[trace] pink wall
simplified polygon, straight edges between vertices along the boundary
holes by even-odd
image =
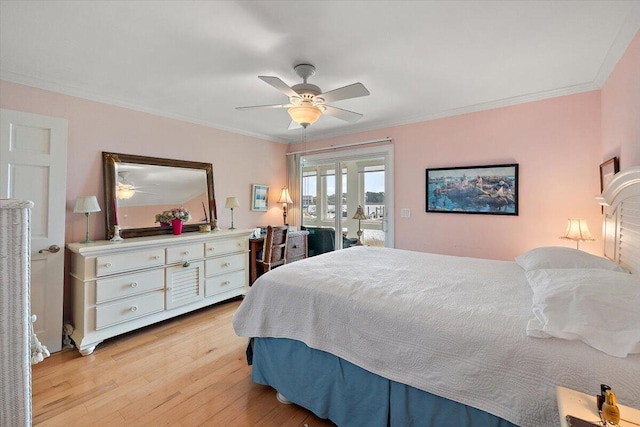
[[[605,161],[615,156],[619,158],[621,169],[640,165],[640,32],[638,32],[602,89],[602,152],[601,161]]]
[[[599,237],[600,223],[600,208],[594,197],[599,191],[600,135],[600,91],[585,93],[374,131],[311,143],[306,148],[371,140],[388,136],[393,138],[395,165],[395,248],[447,254],[509,260],[531,248],[544,245],[575,246],[573,242],[560,239],[569,217],[585,217],[594,235]],[[520,163],[519,216],[469,215],[434,213],[425,213],[425,167],[437,167]],[[602,254],[601,242],[585,242],[580,248],[592,253]],[[411,208],[411,218],[399,218],[400,208]],[[292,152],[301,149],[300,145],[291,147]]]
[[[586,217],[594,236],[600,237],[600,210],[593,196],[599,192],[598,164],[614,155],[619,156],[622,168],[640,164],[640,73],[640,34],[636,36],[602,90],[490,110],[308,143],[308,148],[391,137],[395,147],[395,214],[396,248],[509,260],[527,249],[542,245],[572,246],[572,242],[558,239],[569,217]],[[69,119],[69,140],[67,241],[81,241],[84,231],[83,217],[71,213],[73,199],[82,194],[102,194],[100,152],[109,151],[213,162],[216,194],[222,226],[228,226],[231,214],[222,207],[227,196],[238,196],[243,207],[235,211],[235,224],[248,227],[281,222],[281,211],[272,200],[267,214],[254,213],[248,210],[251,183],[266,184],[277,190],[285,181],[285,146],[210,128],[1,81],[1,107]],[[520,213],[518,217],[481,215],[428,214],[424,212],[425,168],[506,163],[520,163]],[[104,236],[103,215],[93,215],[93,237]],[[600,242],[582,244],[582,249],[598,255],[602,252]],[[411,208],[411,218],[399,218],[400,208]],[[299,144],[288,147],[292,152],[301,148]],[[272,199],[279,191],[271,191]]]
[[[234,210],[234,223],[237,228],[251,228],[257,225],[280,224],[282,220],[282,210],[276,203],[277,191],[271,192],[273,199],[269,201],[271,207],[267,213],[252,212],[249,208],[251,184],[256,183],[270,185],[274,190],[286,185],[286,145],[245,136],[163,117],[7,82],[0,81],[0,107],[8,109],[68,119],[68,146],[67,187],[66,197],[67,203],[65,242],[74,242],[82,240],[85,234],[85,217],[72,212],[75,198],[82,195],[96,195],[103,205],[102,166],[102,151],[114,152],[213,163],[214,184],[221,228],[230,227],[231,216],[229,209],[223,208],[227,196],[238,196],[241,207]],[[91,238],[102,240],[105,236],[104,214],[91,214]]]

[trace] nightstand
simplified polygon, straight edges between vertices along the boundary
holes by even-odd
[[[563,387],[557,385],[556,390],[557,403],[560,417],[560,427],[567,427],[566,415],[571,415],[592,422],[597,423],[600,419],[597,410],[595,394],[598,392],[595,390],[593,396]],[[618,403],[621,416],[620,427],[636,427],[640,426],[640,410],[625,406]]]

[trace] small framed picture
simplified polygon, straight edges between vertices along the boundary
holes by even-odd
[[[268,199],[269,187],[266,185],[256,184],[252,184],[251,209],[253,211],[260,211],[264,212],[268,210]]]
[[[601,194],[610,182],[613,177],[619,170],[619,162],[617,157],[613,157],[600,165],[600,180]]]

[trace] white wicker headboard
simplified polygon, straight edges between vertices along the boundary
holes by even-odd
[[[604,207],[603,233],[604,237],[604,255],[626,268],[634,274],[640,275],[640,166],[634,166],[616,174],[607,187],[597,199]]]

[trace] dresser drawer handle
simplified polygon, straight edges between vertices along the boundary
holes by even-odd
[[[227,280],[227,281],[222,282],[221,285],[224,286],[229,285],[231,282]]]
[[[130,309],[131,312],[133,312],[137,311],[138,307],[134,305],[134,307],[133,305]]]
[[[222,264],[222,267],[230,267],[231,265],[231,263],[227,262],[226,262]]]
[[[107,262],[105,265],[105,268],[110,268],[112,267],[112,263],[111,262]]]
[[[208,251],[214,251],[215,248],[214,247],[210,247],[209,246]]]
[[[160,256],[159,255],[155,255],[154,257],[153,255],[153,260],[159,260],[160,258]]]
[[[187,251],[182,252],[183,255],[189,255],[190,253],[191,252],[187,250]]]
[[[130,286],[132,288],[136,288],[138,286],[138,282],[135,282],[135,281],[131,283]]]

